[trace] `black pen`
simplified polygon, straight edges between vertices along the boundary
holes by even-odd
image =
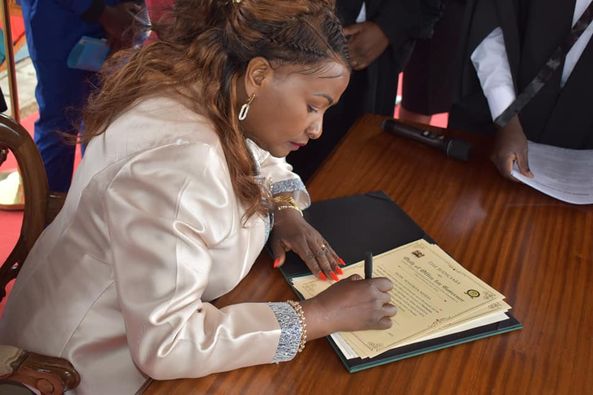
[[[368,251],[366,254],[364,264],[364,279],[368,279],[372,278],[373,266],[373,257],[372,252]]]

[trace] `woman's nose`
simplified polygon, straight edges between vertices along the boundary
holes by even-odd
[[[306,132],[307,136],[311,139],[313,140],[317,139],[321,136],[322,132],[322,122],[321,121],[317,122],[316,122],[309,127]]]

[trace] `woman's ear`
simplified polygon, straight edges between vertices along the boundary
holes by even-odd
[[[255,57],[250,60],[247,66],[244,79],[246,92],[247,96],[251,96],[254,92],[257,96],[257,91],[260,89],[266,80],[272,78],[273,70],[268,60],[262,57]]]

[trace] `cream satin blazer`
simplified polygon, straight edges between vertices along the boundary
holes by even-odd
[[[37,241],[16,281],[0,324],[0,343],[12,344],[40,353],[64,357],[72,362],[82,376],[79,394],[133,394],[148,378],[165,379],[200,376],[247,366],[291,359],[295,354],[300,336],[298,318],[287,304],[244,303],[217,309],[208,302],[230,291],[246,276],[263,247],[269,231],[269,219],[254,215],[243,227],[242,218],[244,212],[233,191],[227,166],[219,140],[210,123],[172,98],[156,97],[145,100],[120,116],[105,133],[92,140],[76,173],[64,207],[58,216]],[[310,202],[302,183],[284,160],[275,158],[248,140],[248,145],[259,168],[261,179],[270,185],[274,193],[296,190],[299,204],[304,209]]]

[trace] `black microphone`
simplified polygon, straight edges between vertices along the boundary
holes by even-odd
[[[446,136],[434,133],[428,130],[420,129],[416,127],[405,124],[394,119],[385,119],[381,125],[382,129],[395,135],[411,139],[422,143],[442,151],[449,157],[465,161],[469,160],[471,148],[471,144],[463,140],[451,138]]]

